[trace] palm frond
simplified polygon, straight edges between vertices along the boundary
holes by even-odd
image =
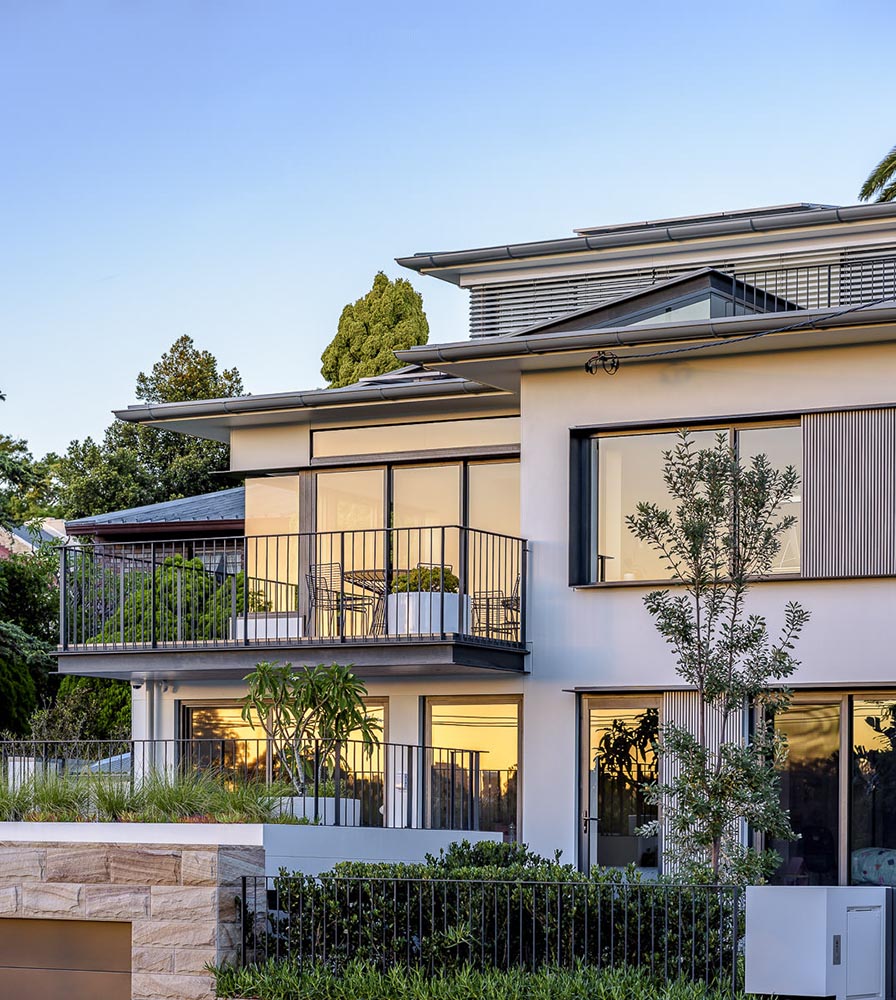
[[[896,147],[895,145],[873,170],[864,183],[859,193],[860,200],[868,202],[874,195],[878,195],[877,201],[892,201],[896,195],[896,191],[892,182],[896,182]]]

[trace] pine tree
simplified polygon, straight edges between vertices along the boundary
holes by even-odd
[[[354,303],[345,306],[340,318],[336,335],[322,354],[322,374],[333,388],[349,385],[365,377],[380,375],[401,367],[402,363],[395,356],[394,351],[428,343],[429,330],[421,296],[406,279],[399,278],[392,281],[381,271],[374,278],[372,290]]]

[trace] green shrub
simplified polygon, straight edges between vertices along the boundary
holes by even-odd
[[[266,785],[261,782],[232,783],[216,772],[150,772],[140,781],[133,781],[130,774],[57,773],[49,770],[40,771],[22,782],[13,782],[14,775],[0,771],[0,821],[74,822],[79,821],[124,822],[164,822],[278,823],[301,824],[303,820],[280,814],[279,798],[291,792],[291,787],[283,784]]]
[[[391,589],[393,593],[405,593],[436,592],[457,593],[459,588],[459,578],[446,568],[438,567],[420,567],[399,575],[394,579]]]
[[[392,968],[385,972],[363,962],[352,962],[337,974],[328,963],[309,964],[304,967],[284,961],[271,961],[261,965],[241,968],[219,967],[214,969],[217,996],[224,998],[257,998],[261,1000],[432,1000],[608,1000],[743,1000],[743,994],[732,994],[730,983],[712,987],[684,980],[652,976],[644,970],[614,969],[581,966],[571,969],[543,968],[535,972],[520,969],[480,971],[466,965],[449,972],[431,974],[423,968]]]
[[[732,906],[732,890],[644,881],[636,870],[599,869],[589,875],[528,851],[524,845],[460,843],[418,864],[344,862],[318,877],[290,876],[283,870],[275,882],[276,902],[270,913],[258,915],[253,925],[255,956],[325,954],[336,964],[358,957],[386,968],[396,965],[423,965],[441,971],[467,963],[479,969],[518,963],[531,968],[586,960],[607,965],[641,964],[683,975],[704,967],[723,970],[731,967],[742,924]]]

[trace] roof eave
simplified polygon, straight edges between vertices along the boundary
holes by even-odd
[[[422,253],[396,258],[396,262],[404,267],[457,283],[455,275],[439,274],[439,270],[482,264],[498,264],[538,257],[550,257],[583,252],[668,243],[678,243],[691,240],[767,232],[896,217],[896,202],[864,204],[767,215],[722,218],[710,222],[673,224],[646,229],[625,229],[604,234],[446,252]]]

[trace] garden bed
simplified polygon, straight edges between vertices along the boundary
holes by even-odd
[[[742,1000],[743,992],[733,992],[730,984],[710,986],[681,979],[668,980],[651,976],[644,970],[579,966],[571,969],[543,968],[535,972],[517,968],[508,970],[476,970],[466,966],[433,974],[426,969],[396,967],[383,972],[372,964],[351,963],[336,975],[328,964],[298,964],[272,960],[262,965],[239,968],[221,967],[214,970],[217,994],[220,999],[249,998],[253,1000],[442,1000]]]

